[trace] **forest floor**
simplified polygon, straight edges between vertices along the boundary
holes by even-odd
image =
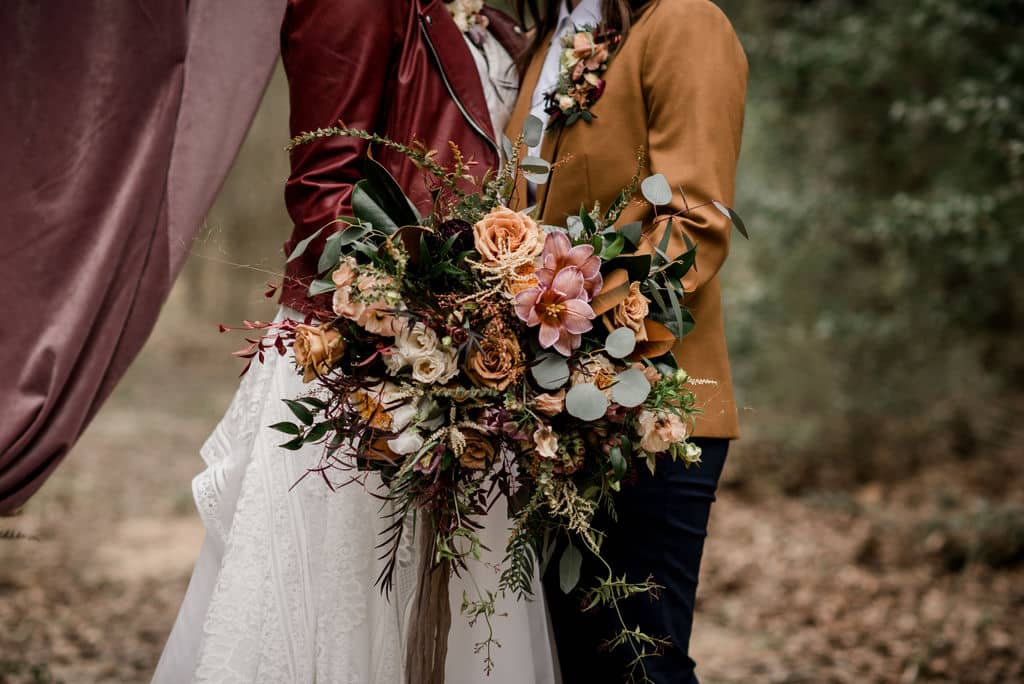
[[[1021,464],[1011,453],[983,464],[939,462],[891,486],[875,483],[790,497],[754,478],[757,445],[740,443],[734,451],[713,516],[703,570],[692,651],[704,684],[930,682],[1011,684],[1024,681],[1024,531]],[[19,530],[37,540],[0,540],[0,684],[31,682],[146,682],[155,666],[181,600],[204,533],[191,501],[190,478],[202,468],[197,449],[228,402],[235,383],[220,351],[174,342],[171,324],[163,321],[150,345],[70,457],[20,517],[0,520],[0,528]]]

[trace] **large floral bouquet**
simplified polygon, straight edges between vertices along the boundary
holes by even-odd
[[[324,456],[313,471],[335,486],[338,472],[381,471],[395,512],[381,542],[389,560],[379,582],[388,590],[401,537],[414,516],[434,579],[458,571],[480,553],[479,520],[493,505],[507,500],[514,521],[498,586],[463,602],[468,619],[491,620],[497,592],[529,595],[536,561],[547,562],[557,540],[570,538],[557,560],[564,591],[577,585],[584,552],[600,556],[601,532],[591,524],[598,509],[614,507],[614,494],[637,466],[654,469],[660,457],[698,463],[701,450],[688,440],[696,408],[686,373],[676,367],[670,350],[694,323],[682,305],[682,277],[694,266],[695,246],[677,257],[666,254],[673,215],[655,216],[666,237],[655,244],[642,224],[614,225],[637,193],[656,207],[668,205],[674,194],[662,176],[635,179],[606,211],[584,209],[564,227],[540,226],[529,214],[508,209],[521,173],[534,183],[546,182],[551,165],[537,158],[520,159],[515,150],[539,143],[541,123],[531,117],[518,144],[507,143],[504,167],[477,180],[453,144],[454,164],[438,166],[433,152],[341,126],[296,137],[295,146],[326,136],[355,136],[406,154],[436,186],[432,214],[422,217],[384,168],[367,158],[365,177],[353,188],[351,217],[339,217],[326,241],[310,297],[330,300],[316,318],[278,323],[242,354],[251,357],[290,346],[310,393],[287,402],[296,420],[272,426],[287,435],[286,450],[322,443]],[[625,596],[655,588],[651,583],[631,584],[607,567],[607,576],[591,589],[592,604],[616,605]],[[657,647],[657,640],[625,625],[611,642],[631,648],[638,668]],[[297,245],[290,258],[298,258],[316,235]],[[445,611],[446,593],[434,608]]]

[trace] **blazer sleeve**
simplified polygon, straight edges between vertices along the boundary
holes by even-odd
[[[734,199],[735,177],[743,124],[748,65],[740,44],[726,16],[708,0],[663,0],[651,11],[665,16],[651,16],[653,32],[645,47],[642,77],[648,116],[648,145],[651,172],[664,174],[675,193],[671,206],[661,210],[684,211],[684,203],[678,189],[684,189],[689,207],[717,200],[731,206]],[[673,220],[669,254],[674,256],[686,250],[683,230],[697,246],[696,268],[683,279],[684,289],[691,294],[717,275],[728,254],[732,222],[710,204]],[[668,223],[660,223],[649,236],[657,246]]]
[[[288,81],[290,104],[290,129],[292,136],[318,128],[336,125],[340,119],[348,126],[370,130],[379,128],[388,95],[387,86],[401,32],[406,26],[408,8],[406,0],[289,0],[282,30],[282,58]],[[285,190],[286,205],[295,227],[291,241],[284,247],[289,252],[296,242],[339,216],[351,213],[350,197],[353,186],[360,178],[360,160],[367,148],[367,142],[352,138],[330,137],[297,147],[290,152],[291,171]]]

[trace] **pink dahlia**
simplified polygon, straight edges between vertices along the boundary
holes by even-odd
[[[516,296],[514,305],[517,316],[529,326],[540,326],[539,341],[544,349],[552,347],[564,356],[570,356],[573,350],[580,346],[582,333],[592,330],[595,313],[587,302],[589,298],[585,289],[585,279],[581,270],[573,265],[558,271],[547,285],[542,285],[524,290]]]
[[[574,266],[583,275],[585,292],[588,302],[603,287],[603,279],[600,272],[601,260],[595,255],[593,245],[587,244],[572,246],[568,236],[560,232],[552,232],[547,235],[541,255],[542,268],[535,272],[542,287],[548,287],[561,270]]]

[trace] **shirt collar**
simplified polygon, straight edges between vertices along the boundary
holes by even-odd
[[[570,11],[568,0],[560,3],[560,10],[558,22],[555,32],[556,41],[568,29],[574,26],[579,27],[586,25],[592,25],[596,26],[602,22],[601,0],[582,0],[578,6]]]

